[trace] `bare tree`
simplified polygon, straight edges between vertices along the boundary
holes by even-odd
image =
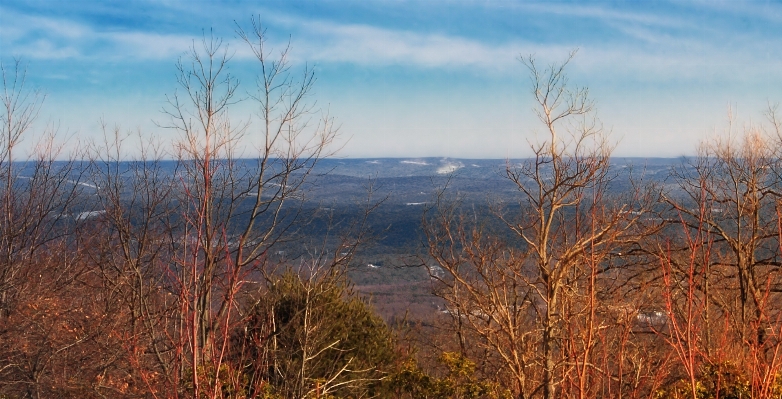
[[[2,99],[3,108],[2,119],[2,137],[0,137],[0,179],[2,179],[2,218],[0,222],[2,229],[2,243],[0,249],[0,316],[7,315],[15,278],[19,271],[17,265],[19,261],[34,245],[25,245],[27,240],[35,238],[41,234],[27,234],[25,226],[34,228],[38,223],[32,222],[24,223],[26,218],[21,217],[25,210],[21,209],[24,193],[19,187],[20,179],[16,170],[21,163],[21,156],[17,153],[16,148],[37,117],[43,101],[43,95],[26,87],[26,71],[18,59],[13,67],[10,71],[5,64],[0,64],[3,88]]]
[[[779,161],[770,137],[758,128],[750,126],[742,135],[733,132],[733,124],[731,116],[727,135],[702,144],[698,156],[689,164],[679,169],[675,175],[684,198],[667,197],[667,202],[688,218],[682,222],[689,226],[699,219],[704,218],[710,234],[720,250],[720,260],[712,260],[713,267],[729,268],[733,270],[738,289],[739,308],[733,325],[748,327],[752,320],[760,320],[764,317],[760,312],[762,293],[769,272],[780,266],[779,254],[776,250],[778,243],[775,207],[780,183],[774,171],[779,169]],[[698,210],[701,203],[709,204],[708,213],[701,217]],[[763,329],[754,331],[757,341],[763,342]],[[740,336],[747,338],[748,331],[742,330]]]
[[[103,123],[103,141],[93,143],[90,153],[89,180],[95,191],[93,199],[94,214],[99,215],[93,222],[95,230],[100,232],[86,249],[93,272],[99,278],[106,314],[116,315],[117,321],[111,334],[123,337],[123,344],[118,349],[117,358],[123,360],[134,383],[151,391],[163,386],[175,390],[179,382],[171,338],[175,317],[175,301],[171,298],[172,286],[170,278],[164,271],[171,262],[174,249],[173,232],[178,231],[173,193],[174,184],[172,174],[167,170],[160,144],[150,139],[144,139],[141,134],[122,133],[119,127],[110,129]],[[137,157],[127,157],[126,146],[128,141],[134,141],[141,154]]]
[[[607,191],[613,177],[610,167],[611,144],[593,114],[593,105],[586,88],[573,88],[568,85],[565,68],[574,56],[574,51],[563,63],[550,65],[541,70],[533,57],[522,58],[522,62],[530,71],[533,95],[537,103],[536,113],[545,128],[546,138],[530,145],[535,156],[516,165],[507,164],[506,175],[517,187],[520,196],[518,212],[508,213],[502,204],[495,211],[519,241],[507,246],[454,218],[453,209],[440,207],[427,228],[430,255],[446,272],[444,297],[455,309],[458,322],[467,324],[503,361],[515,381],[513,390],[520,399],[542,391],[543,398],[553,398],[560,383],[572,375],[582,397],[592,382],[587,378],[594,363],[591,353],[597,340],[598,276],[607,270],[611,258],[636,242],[645,232],[640,223],[642,216],[654,202],[654,191],[638,189],[624,198],[609,199]],[[533,385],[530,377],[536,368],[541,371]],[[578,339],[565,340],[567,333],[578,335]]]
[[[171,117],[170,127],[182,133],[182,139],[177,143],[180,184],[178,198],[182,223],[182,243],[172,269],[178,285],[176,291],[181,304],[181,343],[187,343],[195,395],[204,392],[197,374],[200,367],[210,366],[215,372],[217,381],[226,354],[230,328],[234,320],[237,294],[247,279],[263,270],[271,248],[290,235],[305,216],[301,207],[306,183],[319,159],[329,154],[327,149],[336,136],[337,131],[329,115],[321,116],[307,101],[315,82],[313,69],[305,66],[300,75],[292,74],[287,47],[272,59],[260,23],[254,18],[250,32],[239,28],[238,35],[252,51],[259,71],[255,91],[249,92],[249,99],[257,105],[259,123],[233,123],[227,111],[237,100],[238,83],[227,70],[230,57],[227,46],[219,39],[209,36],[193,46],[186,59],[180,60],[178,81],[185,95],[171,95],[166,113]],[[255,164],[238,159],[238,147],[242,139],[258,135],[262,141]],[[218,383],[208,388],[217,396]]]
[[[0,326],[0,372],[0,390],[35,398],[50,393],[57,367],[67,367],[74,354],[71,348],[78,348],[92,336],[83,330],[69,336],[61,334],[56,327],[64,318],[58,316],[83,309],[72,297],[75,288],[82,284],[76,278],[84,273],[80,250],[65,251],[79,241],[76,228],[79,223],[79,195],[83,187],[78,184],[82,171],[75,166],[75,154],[68,158],[55,141],[55,129],[46,129],[28,155],[21,152],[20,143],[35,138],[34,124],[44,101],[43,93],[29,88],[24,67],[19,59],[10,67],[0,64],[2,76],[0,148]]]
[[[701,362],[712,364],[719,371],[732,361],[739,359],[746,365],[753,395],[764,398],[779,371],[780,327],[779,293],[782,286],[778,271],[781,264],[779,225],[780,160],[778,150],[779,126],[774,108],[770,107],[767,114],[771,126],[749,125],[736,132],[733,118],[730,114],[728,128],[724,135],[702,143],[697,156],[672,172],[679,190],[666,195],[665,200],[676,214],[675,220],[682,228],[660,253],[667,268],[665,285],[687,291],[678,302],[668,299],[669,307],[679,309],[670,315],[672,323],[671,339],[676,338],[676,353],[689,353],[681,362],[687,372],[692,392],[701,372],[694,366]]]

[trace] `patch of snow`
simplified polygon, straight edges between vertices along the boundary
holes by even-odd
[[[435,171],[439,174],[446,174],[451,173],[464,166],[460,162],[459,164],[453,163],[447,163],[442,166]]]
[[[100,188],[95,185],[90,184],[82,182],[72,180],[68,180],[68,182],[77,185],[79,185],[95,189],[96,189]]]
[[[78,221],[85,220],[91,218],[96,217],[106,212],[105,210],[101,210],[99,211],[92,211],[82,212],[74,215],[74,219]]]
[[[432,266],[426,265],[427,268],[431,277],[442,278],[445,274],[443,269],[440,266],[436,265]]]
[[[429,165],[427,162],[423,161],[405,160],[401,161],[400,162],[400,163],[407,164],[420,165],[424,166]]]
[[[410,202],[405,204],[408,206],[411,206],[422,205],[426,204],[426,202]]]

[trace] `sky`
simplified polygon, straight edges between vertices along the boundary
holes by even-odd
[[[252,16],[260,18],[270,47],[281,50],[290,41],[292,68],[313,67],[318,78],[311,99],[316,108],[335,117],[340,128],[339,157],[410,157],[519,158],[531,155],[529,144],[541,138],[542,126],[534,116],[528,71],[518,58],[533,55],[541,65],[562,61],[572,50],[579,50],[567,70],[570,85],[588,88],[597,105],[596,115],[616,146],[614,156],[673,157],[693,154],[699,142],[726,130],[729,109],[737,115],[738,127],[763,122],[763,112],[771,104],[782,102],[782,1],[551,1],[410,1],[394,0],[276,1],[74,0],[68,1],[0,0],[0,56],[6,68],[18,57],[27,67],[28,87],[38,88],[47,96],[35,129],[39,133],[54,125],[65,142],[77,146],[99,137],[101,122],[166,142],[176,138],[174,131],[158,127],[166,124],[165,99],[177,90],[176,63],[203,34],[221,37],[232,55],[229,71],[239,79],[242,97],[252,88],[257,65],[236,35],[236,26],[249,28]],[[230,115],[240,121],[252,120],[252,111],[245,101],[234,106]]]

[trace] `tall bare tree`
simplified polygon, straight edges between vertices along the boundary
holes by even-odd
[[[545,130],[545,140],[530,143],[534,156],[517,164],[507,164],[506,175],[519,191],[519,212],[507,213],[503,205],[497,207],[497,213],[518,240],[510,244],[502,244],[474,227],[466,228],[449,207],[439,207],[427,226],[430,254],[446,274],[441,280],[447,288],[443,296],[454,308],[458,323],[466,323],[503,361],[515,381],[513,390],[520,399],[540,392],[547,399],[557,396],[557,386],[576,369],[581,395],[591,383],[587,378],[593,363],[590,353],[596,341],[597,275],[606,270],[610,258],[637,241],[642,233],[641,218],[654,201],[654,192],[639,190],[624,198],[609,198],[607,190],[613,177],[610,167],[611,144],[593,113],[594,106],[586,88],[574,88],[568,84],[565,69],[574,56],[574,51],[564,62],[541,69],[533,57],[521,58],[530,73],[533,96],[537,103],[535,111]],[[579,339],[568,342],[563,338],[568,332],[579,333]],[[581,323],[574,323],[575,316],[583,319]]]
[[[685,216],[683,223],[692,228],[697,220],[704,219],[711,237],[719,248],[718,259],[712,260],[714,267],[730,270],[737,284],[739,307],[733,325],[747,327],[765,317],[761,312],[764,287],[771,272],[780,266],[778,247],[778,224],[775,216],[780,184],[776,171],[780,168],[773,137],[758,126],[750,126],[743,132],[737,134],[731,117],[726,135],[703,143],[696,158],[674,172],[682,196],[678,198],[672,195],[667,196],[667,202]],[[763,328],[751,332],[759,342],[763,341]],[[699,208],[704,202],[708,207],[706,215],[700,215]],[[748,338],[749,330],[742,330],[741,337]]]
[[[253,18],[249,32],[239,27],[238,34],[255,56],[257,75],[255,89],[248,92],[248,98],[257,108],[257,121],[234,122],[229,115],[229,108],[238,101],[238,82],[228,71],[230,55],[226,44],[212,36],[204,37],[178,65],[178,79],[183,95],[175,94],[169,97],[166,113],[171,117],[170,127],[182,133],[177,145],[181,185],[178,196],[182,220],[184,241],[172,268],[179,284],[178,293],[181,303],[182,342],[187,342],[193,372],[192,381],[196,394],[203,392],[197,375],[199,366],[210,365],[218,375],[226,353],[237,293],[248,278],[264,269],[270,249],[291,233],[303,217],[302,203],[306,183],[319,159],[328,155],[328,148],[337,135],[332,117],[322,114],[307,102],[315,81],[313,69],[305,66],[300,74],[292,73],[287,46],[275,58],[266,44],[265,32],[258,20]],[[241,139],[260,138],[257,160],[253,164],[239,160]],[[210,388],[216,393],[217,383]]]
[[[17,59],[12,66],[0,63],[2,78],[0,125],[0,326],[0,391],[7,387],[11,392],[32,397],[48,395],[54,368],[69,364],[69,348],[77,347],[86,340],[86,335],[62,336],[55,328],[59,320],[50,313],[54,308],[66,313],[80,308],[76,302],[60,305],[59,300],[68,296],[74,286],[80,284],[75,277],[84,272],[79,261],[81,254],[79,250],[65,251],[78,241],[74,228],[79,222],[78,201],[82,186],[78,184],[81,170],[75,167],[75,155],[64,154],[55,139],[55,129],[50,128],[36,132],[34,126],[45,96],[28,85],[25,66]],[[38,140],[28,153],[23,153],[20,144],[24,141]]]
[[[674,287],[688,291],[679,304],[669,299],[668,307],[677,310],[670,315],[675,334],[684,331],[693,336],[674,345],[679,353],[686,347],[690,355],[682,364],[687,371],[692,391],[701,375],[695,364],[708,363],[720,370],[739,358],[749,372],[743,377],[750,380],[753,397],[766,397],[779,369],[780,334],[782,327],[782,314],[778,305],[782,284],[778,271],[782,264],[780,240],[780,188],[779,125],[775,108],[770,107],[767,113],[769,125],[749,124],[737,130],[732,114],[725,134],[703,142],[696,156],[672,172],[678,189],[664,197],[676,215],[674,219],[682,230],[677,234],[672,232],[661,255],[667,270],[668,292]],[[688,316],[684,310],[692,307],[697,304],[698,310]],[[705,254],[692,248],[708,248]],[[677,318],[684,320],[677,325]]]

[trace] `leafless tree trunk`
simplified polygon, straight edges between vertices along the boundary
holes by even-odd
[[[166,271],[175,248],[173,238],[178,230],[172,192],[174,186],[173,177],[163,166],[161,144],[143,139],[141,134],[121,133],[119,126],[112,129],[103,124],[104,141],[93,143],[90,153],[89,179],[95,191],[94,204],[98,217],[94,219],[95,230],[101,232],[93,242],[98,244],[87,248],[95,273],[100,276],[107,311],[121,315],[127,315],[127,319],[117,325],[113,333],[122,336],[125,344],[123,358],[127,358],[134,377],[148,374],[159,378],[137,378],[137,384],[148,387],[163,386],[176,391],[179,377],[172,354],[174,347],[170,337],[174,332],[174,301],[171,297],[172,284]],[[126,141],[135,141],[141,156],[131,158],[126,155]]]
[[[781,265],[779,208],[780,188],[779,125],[775,110],[772,106],[767,113],[771,128],[751,124],[736,133],[732,114],[725,135],[705,142],[700,147],[698,156],[672,172],[681,194],[667,194],[665,200],[677,215],[675,219],[682,229],[678,236],[685,244],[683,249],[675,240],[660,257],[670,265],[667,277],[670,286],[685,287],[688,295],[683,295],[680,303],[668,304],[683,310],[670,315],[672,322],[671,339],[677,338],[676,353],[690,353],[681,363],[689,375],[691,387],[695,387],[698,361],[720,366],[740,358],[749,372],[747,376],[753,382],[752,389],[757,394],[768,391],[767,386],[757,381],[770,381],[778,371],[780,315],[779,303],[782,286],[778,271]],[[684,310],[692,308],[694,303],[699,308],[687,317],[682,316]],[[695,246],[710,248],[707,255],[699,254]]]
[[[0,323],[4,328],[0,329],[0,389],[7,386],[14,392],[31,397],[46,396],[51,384],[55,367],[66,365],[71,353],[69,348],[76,347],[88,339],[88,335],[64,336],[54,329],[58,318],[46,313],[55,309],[65,312],[78,310],[78,303],[61,305],[60,300],[70,294],[74,286],[80,284],[77,279],[83,272],[79,248],[65,251],[80,241],[76,230],[79,220],[78,200],[82,187],[78,183],[82,170],[76,167],[75,156],[58,162],[57,157],[64,157],[55,141],[55,130],[47,129],[29,154],[22,154],[19,145],[24,140],[34,139],[33,127],[44,100],[43,95],[27,86],[26,71],[19,60],[10,69],[1,63],[2,81],[0,131]]]
[[[511,216],[500,204],[495,211],[519,241],[507,246],[488,236],[477,227],[467,227],[463,220],[455,219],[457,211],[440,205],[426,227],[430,255],[447,274],[441,280],[447,287],[443,296],[457,312],[457,318],[466,322],[501,359],[516,381],[513,390],[520,399],[540,392],[547,399],[557,396],[557,386],[577,368],[581,395],[586,392],[588,368],[593,367],[592,351],[598,326],[596,321],[598,274],[605,270],[609,260],[648,232],[641,224],[642,217],[656,201],[654,190],[641,188],[623,198],[607,199],[607,188],[613,176],[609,168],[612,147],[593,115],[593,104],[584,88],[570,88],[564,70],[575,54],[571,53],[565,62],[540,69],[532,57],[521,59],[530,72],[533,95],[537,102],[536,112],[546,131],[546,140],[530,143],[535,157],[515,165],[507,164],[506,175],[519,191],[519,211]],[[579,344],[569,348],[578,350],[569,354],[564,335],[578,324]],[[582,297],[589,306],[572,314],[574,295]],[[537,364],[542,375],[537,385],[531,385],[529,375]],[[578,323],[568,319],[568,314],[579,319]]]
[[[169,127],[181,132],[183,138],[177,143],[180,183],[178,198],[183,224],[183,242],[175,267],[178,278],[183,320],[182,342],[188,342],[193,372],[192,381],[196,394],[203,391],[199,386],[198,367],[207,364],[218,373],[227,350],[229,329],[233,320],[236,296],[246,279],[263,270],[270,249],[291,233],[305,216],[301,207],[306,183],[319,159],[329,155],[328,148],[336,136],[337,131],[329,115],[321,116],[306,102],[315,82],[313,70],[306,66],[300,76],[291,73],[287,47],[277,58],[270,58],[271,50],[266,47],[264,31],[257,20],[253,20],[250,32],[239,28],[238,34],[255,55],[259,72],[255,91],[250,91],[248,100],[257,105],[259,121],[232,122],[227,109],[237,101],[238,82],[228,73],[229,53],[222,41],[213,37],[204,37],[178,65],[178,81],[185,95],[171,95],[166,113],[172,118]],[[239,160],[238,140],[255,136],[262,139],[254,166]],[[218,395],[214,384],[210,395]]]

